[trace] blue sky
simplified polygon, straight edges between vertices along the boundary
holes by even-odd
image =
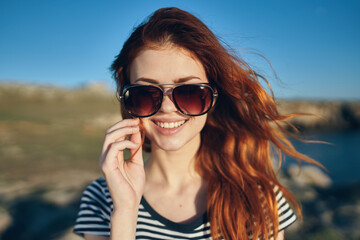
[[[240,55],[258,71],[264,74],[269,78],[276,96],[283,98],[332,99],[360,100],[360,1],[306,0],[302,1],[278,0],[232,0],[178,0],[137,0],[133,1],[67,0],[0,0],[0,81],[9,81],[75,87],[94,81],[104,81],[110,86],[114,86],[108,67],[121,48],[132,29],[157,8],[175,6],[191,12],[202,20],[220,37],[238,51]],[[248,53],[255,50],[264,55],[271,63],[279,78],[275,78],[267,62],[255,54]]]

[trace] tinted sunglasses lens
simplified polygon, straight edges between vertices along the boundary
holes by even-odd
[[[154,114],[158,110],[161,105],[162,101],[162,96],[163,96],[162,92],[159,88],[152,86],[134,86],[129,88],[124,92],[123,97],[124,104],[126,108],[129,113],[135,116],[140,117],[148,116]]]
[[[200,115],[206,113],[210,108],[212,103],[213,97],[213,92],[209,86],[198,85],[194,85],[188,84],[189,85],[184,85],[177,87],[173,90],[173,97],[175,102],[178,107],[184,114],[191,115]]]

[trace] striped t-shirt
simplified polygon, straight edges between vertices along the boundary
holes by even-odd
[[[136,239],[211,239],[210,226],[206,213],[197,219],[187,224],[173,222],[158,214],[147,202],[144,197],[142,199],[139,208],[136,230]],[[75,233],[83,237],[84,233],[103,236],[110,236],[110,218],[113,208],[113,204],[106,182],[104,178],[99,178],[86,188],[81,199],[81,203],[80,208],[74,229]],[[275,191],[278,208],[279,222],[279,232],[292,224],[296,220],[296,216],[283,196],[281,191],[276,186]]]

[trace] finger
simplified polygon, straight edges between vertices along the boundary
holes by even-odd
[[[137,132],[131,135],[130,140],[131,141],[135,143],[135,144],[139,146],[139,148],[137,149],[131,149],[131,153],[132,159],[130,160],[134,163],[141,165],[143,165],[142,147],[141,142],[142,142],[141,133],[140,131]]]
[[[110,133],[106,133],[104,141],[102,151],[104,154],[108,149],[110,144],[112,144],[112,143],[125,140],[126,136],[132,135],[137,133],[140,131],[138,126],[133,126],[131,127],[125,127],[118,129],[115,130]]]
[[[106,132],[107,134],[112,132],[117,129],[121,128],[126,127],[138,126],[139,124],[139,120],[137,119],[125,119],[120,121],[108,128]]]
[[[124,140],[124,141],[112,143],[110,146],[105,158],[104,157],[102,161],[100,164],[103,171],[105,173],[119,168],[119,164],[122,164],[124,161],[122,154],[118,154],[121,152],[122,153],[124,149],[128,149],[132,150],[133,149],[137,149],[139,146],[133,142],[132,142],[128,140]]]

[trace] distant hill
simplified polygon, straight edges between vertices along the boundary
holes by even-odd
[[[299,113],[313,114],[313,116],[302,116],[291,119],[289,121],[302,131],[316,131],[339,130],[345,130],[360,129],[360,102],[334,101],[289,101],[283,100],[278,103],[279,111],[285,114],[294,113],[298,112]]]
[[[301,116],[288,120],[302,131],[320,131],[335,130],[356,129],[360,129],[360,101],[355,101],[351,102],[347,101],[317,101],[295,100],[280,100],[277,102],[280,112],[284,114],[299,113],[313,114],[317,116]],[[51,86],[47,86],[13,83],[0,82],[0,96],[1,104],[11,104],[15,102],[22,101],[32,102],[47,101],[50,103],[55,100],[63,101],[74,104],[78,101],[88,101],[94,104],[105,99],[112,99],[110,103],[119,106],[115,98],[115,93],[108,88],[105,83],[95,82],[78,88],[70,89],[62,88]],[[119,115],[117,110],[116,115]]]

